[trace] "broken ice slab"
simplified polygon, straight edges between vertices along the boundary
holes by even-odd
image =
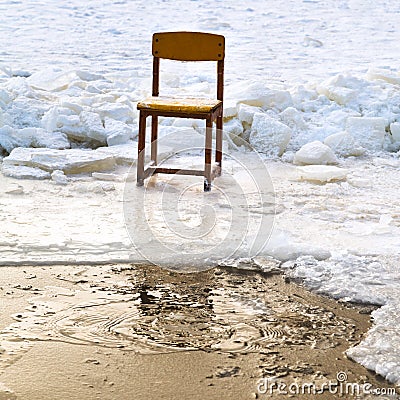
[[[70,147],[70,144],[65,134],[61,132],[49,132],[41,128],[32,127],[28,127],[20,129],[16,129],[7,125],[0,128],[0,148],[5,149],[9,154],[14,148],[21,147],[47,147],[53,149],[65,149]]]
[[[40,169],[49,172],[56,170],[60,170],[67,174],[74,174],[92,172],[112,169],[116,163],[114,156],[97,150],[83,149],[75,149],[59,150],[43,148],[15,148],[3,161],[3,168],[10,168],[10,166],[22,166]]]
[[[24,148],[20,147],[13,150],[8,157],[3,158],[3,171],[5,175],[17,178],[24,178],[43,179],[48,178],[53,171],[59,170],[66,174],[74,174],[98,172],[111,170],[117,166],[123,165],[128,166],[135,165],[137,158],[137,142],[130,141],[130,143],[108,147],[100,147],[95,150],[89,149],[68,149],[62,150],[43,148]],[[159,161],[171,156],[174,152],[172,148],[161,143],[158,149]],[[150,146],[146,147],[146,160],[149,161]]]
[[[334,166],[318,165],[310,165],[306,166],[297,167],[298,180],[302,181],[306,181],[322,183],[332,182],[337,181],[346,180],[348,172],[346,169],[340,168]]]
[[[46,179],[50,178],[50,173],[41,169],[37,168],[30,167],[18,165],[4,165],[3,163],[2,169],[2,173],[6,176],[18,179]]]

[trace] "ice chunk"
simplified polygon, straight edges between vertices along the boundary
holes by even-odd
[[[99,80],[103,79],[102,75],[96,74],[89,71],[83,70],[79,70],[75,71],[76,74],[81,80],[86,81],[92,81]]]
[[[353,136],[348,133],[344,131],[329,136],[324,140],[324,144],[330,147],[334,152],[336,154],[343,157],[355,156],[359,156],[365,153],[365,149],[359,146]]]
[[[341,105],[345,105],[357,97],[357,90],[354,89],[354,87],[347,87],[352,86],[352,82],[343,75],[337,75],[323,82],[317,86],[317,93],[324,95],[329,99]]]
[[[293,107],[289,107],[284,110],[284,111],[280,113],[280,115],[282,122],[291,127],[289,128],[302,130],[307,128],[307,125],[303,117],[302,113],[295,108]]]
[[[278,110],[283,110],[288,107],[293,105],[292,97],[288,91],[275,89],[271,89],[258,82],[250,83],[244,82],[229,88],[232,92],[230,97],[237,99],[237,103],[244,103],[253,106],[267,108],[275,108]]]
[[[77,76],[75,72],[71,71],[68,72],[56,69],[48,69],[46,70],[42,70],[31,75],[27,80],[28,84],[35,89],[39,89],[49,91],[58,91],[69,88],[68,86]]]
[[[123,122],[119,121],[106,117],[104,122],[105,126],[105,129],[107,137],[107,145],[110,146],[126,143],[128,142],[132,135],[132,128],[128,125]]]
[[[114,103],[109,100],[96,109],[102,119],[106,119],[104,118],[107,117],[127,123],[132,123],[136,115],[136,111],[134,111],[132,107],[122,103]]]
[[[10,103],[11,102],[11,98],[9,94],[6,90],[2,89],[0,89],[0,103],[2,103],[6,105]]]
[[[189,128],[193,128],[194,125],[200,126],[200,124],[197,124],[198,120],[197,121],[189,118],[175,118],[173,121],[172,126],[177,127]],[[204,122],[203,123],[204,125]]]
[[[26,166],[13,165],[3,164],[2,169],[2,173],[6,176],[19,179],[46,179],[50,178],[50,173],[39,168],[28,167]]]
[[[87,137],[95,140],[105,144],[107,139],[106,131],[105,130],[101,119],[99,114],[93,112],[87,111],[83,111],[80,115],[80,119],[83,125]]]
[[[54,170],[51,174],[51,178],[56,184],[61,185],[67,185],[69,180],[68,179],[64,172],[60,170]]]
[[[286,231],[275,231],[270,238],[266,247],[263,251],[261,255],[270,256],[281,261],[286,261],[295,259],[301,256],[309,255],[318,260],[324,260],[330,258],[331,254],[328,250],[318,247],[311,246],[303,243],[295,242],[291,236]]]
[[[317,39],[315,39],[309,36],[310,35],[305,35],[304,39],[303,40],[303,45],[306,47],[310,46],[313,47],[321,47],[323,46],[323,42]]]
[[[57,107],[51,107],[43,116],[41,120],[41,126],[48,131],[52,132],[53,131],[57,130],[58,127],[57,122],[58,115],[59,115]]]
[[[297,167],[298,179],[307,181],[323,183],[335,181],[345,180],[347,176],[347,170],[333,166],[319,165],[309,165],[305,166]]]
[[[383,80],[387,82],[392,84],[399,85],[400,83],[400,76],[399,76],[392,71],[387,69],[378,68],[372,67],[370,67],[367,72],[366,75],[367,79],[372,80]]]
[[[372,151],[377,150],[381,150],[383,147],[385,135],[385,126],[386,122],[383,117],[348,117],[346,125],[346,131],[352,135],[356,139],[357,143],[366,149]]]
[[[392,136],[392,140],[395,142],[400,142],[400,123],[398,122],[394,122],[390,124],[390,131]]]
[[[230,99],[224,101],[224,105],[223,114],[224,118],[231,118],[236,116],[237,114],[237,104],[236,100]]]
[[[83,107],[78,104],[74,101],[70,101],[67,99],[61,99],[60,102],[60,106],[64,108],[67,108],[73,111],[74,113],[79,114],[83,111]]]
[[[240,103],[237,108],[238,110],[238,117],[241,122],[250,125],[253,123],[253,118],[255,113],[259,113],[262,112],[261,108],[247,105],[247,104]]]
[[[131,165],[136,163],[137,155],[137,142],[130,141],[129,143],[116,145],[109,147],[100,147],[96,150],[98,153],[113,157],[117,165]],[[162,159],[163,155],[162,153],[162,149],[159,148],[159,159]],[[150,145],[145,148],[149,150]]]
[[[257,151],[274,156],[278,155],[282,155],[285,150],[287,145],[291,138],[291,129],[287,126],[263,113],[254,114],[253,122],[250,134],[249,142]]]
[[[109,170],[115,166],[115,158],[111,155],[97,150],[81,149],[69,149],[65,150],[25,148],[20,147],[14,149],[9,156],[3,159],[3,166],[12,166],[10,165],[25,166],[35,168],[39,168],[45,171],[51,172],[55,170],[60,170],[68,174],[73,174],[98,171]]]
[[[18,138],[16,135],[16,130],[11,127],[7,125],[6,125],[0,128],[0,147],[4,149],[7,153],[10,153],[14,148],[26,145],[26,143],[22,138]],[[30,144],[30,140],[29,142],[28,146]]]
[[[225,132],[232,136],[241,136],[243,132],[243,126],[239,120],[234,118],[226,123],[225,123],[223,128]]]
[[[298,165],[319,165],[336,164],[338,161],[336,157],[331,148],[319,141],[313,141],[302,146],[296,153],[294,159],[294,163]]]
[[[48,132],[41,128],[32,128],[34,127],[19,129],[14,129],[7,125],[0,129],[0,146],[4,148],[9,154],[14,148],[21,147],[46,147],[58,149],[70,148],[70,144],[65,135],[60,132]]]
[[[45,147],[53,149],[66,149],[70,147],[70,144],[65,134],[59,131],[49,132],[41,128],[29,127],[31,128],[24,128],[17,131],[17,135],[23,137],[30,137],[31,141],[30,146],[35,147]]]

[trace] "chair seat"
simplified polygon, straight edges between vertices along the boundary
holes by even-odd
[[[218,100],[202,98],[189,98],[167,97],[158,97],[153,96],[141,101],[137,105],[137,109],[141,110],[165,112],[165,111],[174,112],[185,114],[200,113],[206,114],[216,110],[220,106],[222,105],[222,101]]]

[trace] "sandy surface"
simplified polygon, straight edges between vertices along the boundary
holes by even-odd
[[[10,392],[0,394],[0,399],[238,399],[271,398],[257,389],[260,378],[276,377],[281,383],[314,383],[318,386],[327,381],[336,381],[336,373],[346,372],[348,382],[369,382],[375,387],[389,387],[388,383],[345,357],[344,351],[359,341],[368,329],[370,308],[345,305],[311,293],[277,273],[271,260],[271,273],[225,268],[218,268],[199,273],[182,274],[147,266],[120,265],[110,266],[3,267],[0,279],[1,312],[0,319],[1,334],[0,381]],[[317,396],[322,399],[339,398],[337,394],[324,393]]]

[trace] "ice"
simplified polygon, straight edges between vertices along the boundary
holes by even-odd
[[[282,261],[292,260],[305,255],[311,256],[317,260],[324,260],[330,258],[331,254],[328,250],[316,246],[312,246],[302,243],[296,242],[288,232],[277,230],[275,230],[262,254],[265,256],[269,256]]]
[[[58,91],[67,88],[74,78],[76,78],[76,74],[72,71],[70,72],[66,72],[60,69],[49,69],[41,71],[35,73],[28,78],[27,77],[27,81],[32,88],[48,91]]]
[[[7,125],[0,128],[0,146],[9,154],[14,148],[21,147],[45,147],[53,149],[65,149],[70,147],[70,144],[66,136],[60,132],[49,132],[41,128],[30,128],[14,129]]]
[[[238,103],[243,103],[251,106],[267,108],[274,108],[278,110],[283,110],[288,107],[292,106],[293,102],[290,94],[288,91],[276,89],[272,89],[259,82],[247,83],[232,85],[229,91],[229,97],[233,97],[236,98]]]
[[[234,118],[225,123],[223,128],[225,133],[228,133],[234,136],[241,136],[243,132],[243,126],[241,122],[238,119]]]
[[[370,67],[367,72],[366,77],[371,80],[382,80],[395,85],[399,85],[400,83],[400,76],[392,71],[386,69],[373,67]]]
[[[107,157],[111,155],[114,159],[117,165],[128,165],[130,166],[136,163],[137,157],[137,142],[128,142],[130,143],[116,145],[109,147],[99,147],[96,152],[103,155]],[[160,159],[164,157],[166,154],[170,154],[168,150],[165,154],[164,150],[160,145],[159,154]],[[149,146],[147,146],[147,150],[149,150]]]
[[[302,146],[300,150],[297,151],[294,157],[294,163],[298,165],[321,165],[334,164],[339,163],[337,159],[331,148],[319,141],[313,141]]]
[[[400,122],[394,122],[390,124],[390,132],[392,136],[392,140],[395,142],[400,142]]]
[[[323,94],[329,99],[337,103],[342,106],[347,104],[356,98],[357,94],[356,90],[350,87],[348,87],[349,83],[346,78],[342,75],[338,75],[326,81],[322,82],[317,86],[317,90],[319,94]]]
[[[274,156],[282,155],[291,137],[291,129],[287,126],[263,113],[255,113],[253,119],[249,141],[252,146],[259,152]]]
[[[60,170],[54,170],[51,174],[51,178],[56,184],[61,185],[67,185],[68,183],[68,179],[64,172]]]
[[[303,130],[307,128],[307,124],[304,119],[304,117],[301,112],[297,109],[293,107],[289,107],[280,113],[280,117],[283,123],[284,123],[293,129]]]
[[[20,147],[14,149],[8,157],[4,158],[3,162],[3,166],[24,166],[34,168],[38,168],[48,172],[60,170],[67,174],[71,174],[86,173],[95,171],[110,170],[115,166],[115,159],[112,155],[97,150],[81,149],[71,149],[63,150],[24,148]]]
[[[364,154],[365,150],[363,147],[359,146],[356,140],[352,135],[345,131],[343,131],[329,136],[324,140],[324,144],[328,146],[332,149],[335,154],[341,157],[360,156]]]
[[[116,120],[106,117],[104,122],[107,139],[107,145],[110,146],[128,143],[132,135],[132,128],[128,125],[121,121]]]
[[[107,117],[127,123],[131,123],[137,117],[136,110],[132,109],[129,105],[121,103],[113,102],[106,102],[95,109],[97,113],[98,112],[101,118],[104,119]]]
[[[298,177],[299,180],[314,182],[324,183],[336,181],[346,180],[347,174],[347,170],[333,166],[317,165],[309,165],[305,166],[297,167]]]
[[[242,103],[238,103],[238,110],[237,114],[239,119],[242,123],[247,124],[249,127],[253,122],[254,114],[262,112],[262,110],[260,107],[250,106],[246,104]]]
[[[50,178],[50,173],[41,169],[37,168],[29,167],[25,166],[13,165],[3,164],[2,169],[2,173],[6,176],[18,179],[46,179]]]
[[[367,337],[358,345],[352,348],[347,351],[347,356],[363,365],[367,368],[375,371],[384,377],[390,382],[400,386],[400,365],[398,361],[400,358],[400,320],[398,310],[400,305],[397,300],[390,303],[373,312],[372,317],[374,325],[368,333]]]
[[[237,114],[237,103],[235,99],[226,99],[224,102],[224,106],[223,115],[225,119],[231,118],[236,116]]]
[[[383,147],[385,135],[385,128],[386,122],[384,118],[380,117],[349,117],[347,120],[346,131],[352,135],[356,139],[357,143],[366,149],[372,151],[381,150]]]
[[[107,135],[101,119],[99,115],[95,112],[83,111],[80,115],[80,119],[87,136],[88,137],[97,141],[101,143],[105,144],[107,139]]]

